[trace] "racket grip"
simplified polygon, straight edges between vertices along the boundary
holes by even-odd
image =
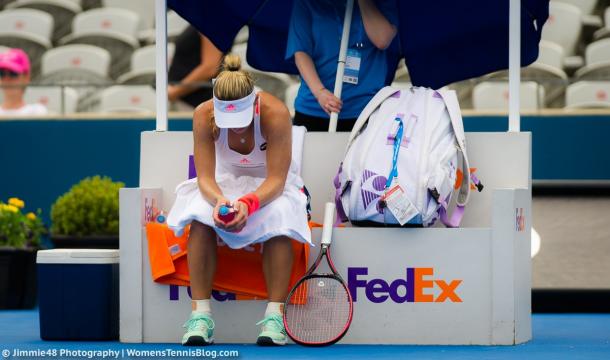
[[[325,209],[323,226],[321,242],[322,245],[328,245],[331,243],[335,211],[335,204],[332,202],[326,202]]]

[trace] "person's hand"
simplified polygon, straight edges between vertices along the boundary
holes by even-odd
[[[230,207],[231,203],[228,199],[220,197],[222,198],[219,198],[214,208],[213,213],[213,219],[216,227],[220,228],[221,229],[226,229],[227,224],[219,218],[219,210],[221,206],[226,205]]]
[[[171,102],[178,100],[178,95],[177,97],[178,91],[178,87],[174,85],[169,85],[168,88],[168,100]]]
[[[224,224],[225,230],[231,232],[240,232],[245,226],[247,222],[248,214],[248,208],[246,204],[240,201],[236,201],[233,205],[233,208],[235,212],[235,216],[233,220],[228,223]]]
[[[341,109],[342,105],[342,101],[327,89],[323,88],[324,89],[319,90],[315,96],[322,109],[328,114],[330,115],[331,112],[339,113]]]

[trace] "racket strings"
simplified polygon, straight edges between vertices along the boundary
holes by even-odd
[[[349,296],[346,289],[338,279],[320,277],[318,278],[310,278],[302,282],[293,292],[286,310],[286,326],[292,337],[306,343],[322,343],[331,342],[343,334],[350,318],[350,305]]]

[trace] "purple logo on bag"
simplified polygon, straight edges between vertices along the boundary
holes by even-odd
[[[383,193],[387,179],[387,178],[372,171],[365,169],[363,173],[362,178],[361,195],[364,209],[367,209],[369,205],[379,199]],[[379,213],[383,213],[383,209],[377,206],[377,210]]]

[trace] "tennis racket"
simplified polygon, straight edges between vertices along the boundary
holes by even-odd
[[[344,281],[335,268],[330,255],[330,246],[332,235],[335,207],[334,203],[326,203],[321,242],[321,250],[315,262],[307,272],[303,278],[299,280],[291,290],[284,305],[283,319],[285,328],[289,337],[297,343],[310,346],[321,346],[330,345],[340,340],[347,332],[352,320],[353,306],[351,295]],[[316,271],[320,264],[324,256],[332,273],[317,273]]]

